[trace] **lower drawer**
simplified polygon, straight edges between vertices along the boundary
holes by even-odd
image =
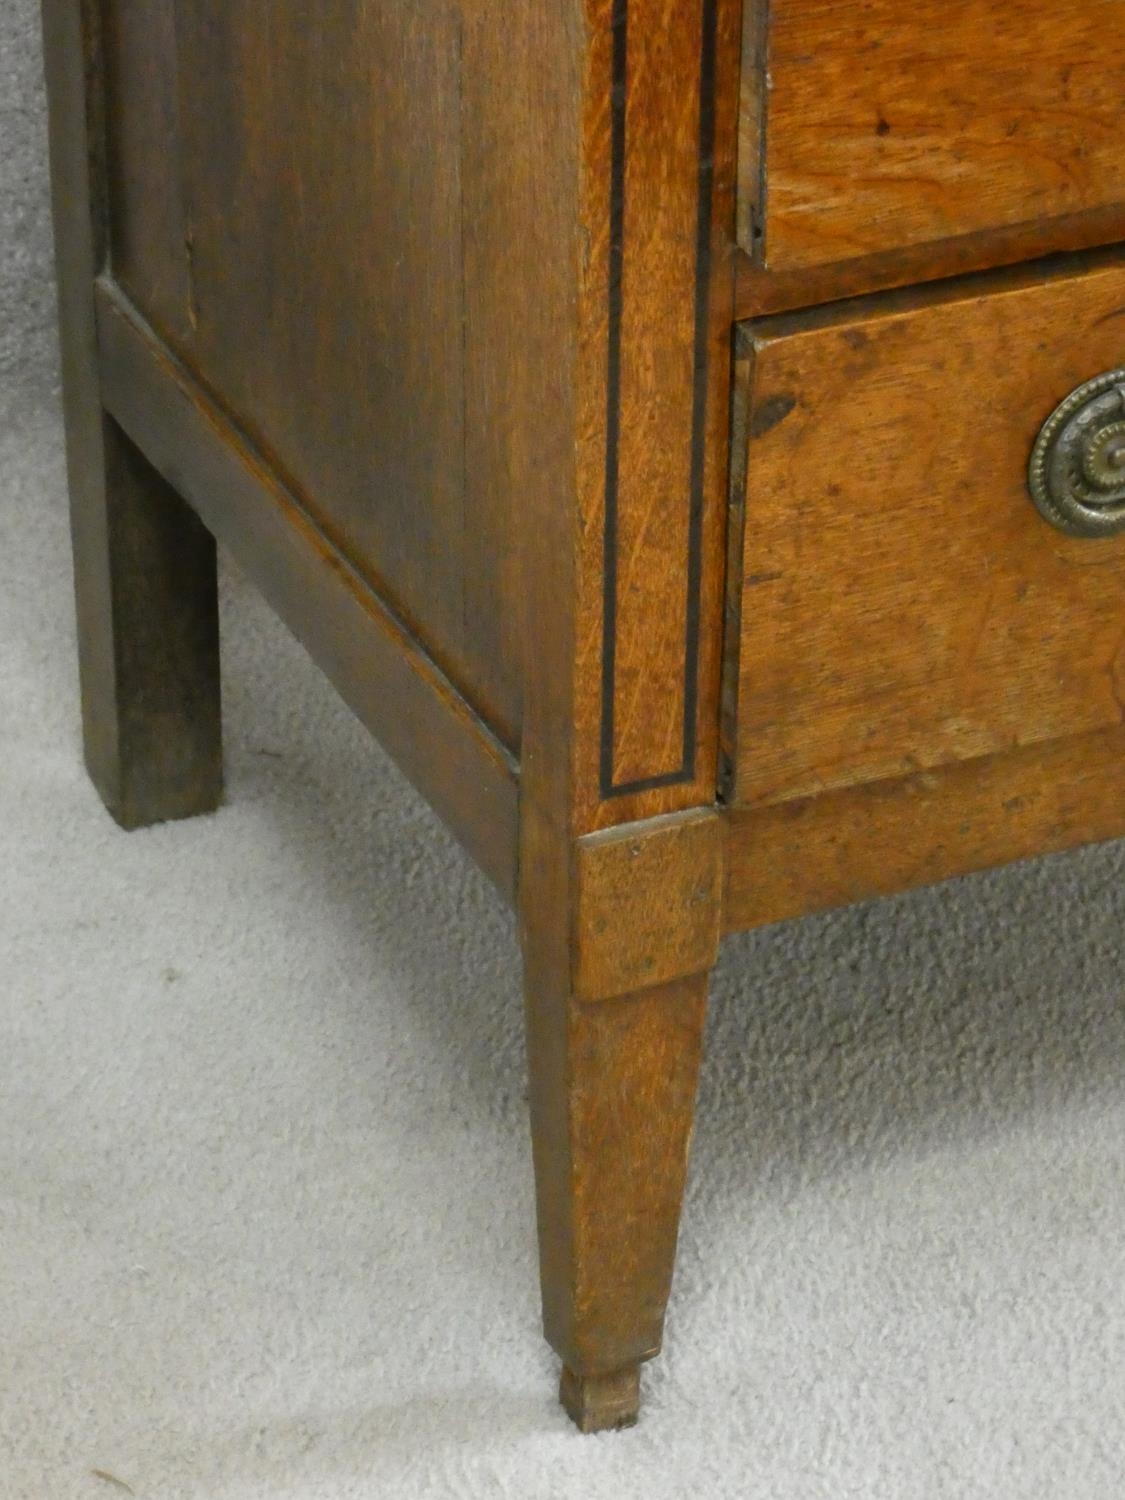
[[[1050,432],[1044,486],[1061,499],[1060,525],[1100,530],[1100,536],[1071,535],[1044,517],[1029,493],[1029,462],[1045,422],[1074,389],[1125,365],[1125,262],[1119,256],[1067,272],[1022,271],[1016,276],[870,299],[741,326],[738,346],[734,549],[725,707],[728,800],[744,806],[769,804],[926,770],[1119,724],[1125,716],[1125,535],[1112,534],[1125,493],[1125,398],[1111,381],[1092,388]]]

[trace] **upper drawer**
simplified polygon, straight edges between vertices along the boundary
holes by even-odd
[[[902,775],[1121,724],[1125,711],[1125,534],[1111,535],[1125,505],[1125,375],[1083,391],[1052,426],[1048,419],[1076,389],[1125,367],[1125,264],[1110,262],[1072,274],[988,276],[928,293],[896,293],[744,325],[739,344],[735,546],[727,682],[726,743],[734,804],[765,804]],[[1091,499],[1094,520],[1079,510],[1078,521],[1102,536],[1074,536],[1044,519],[1030,497],[1029,464],[1044,427],[1053,441],[1044,477],[1061,504]]]
[[[825,265],[1015,226],[1097,212],[1125,201],[1125,152],[1120,148],[1124,92],[1115,60],[1125,40],[1125,4],[1120,0],[1005,0],[747,0],[743,94],[742,159],[743,224],[760,263],[780,272]]]

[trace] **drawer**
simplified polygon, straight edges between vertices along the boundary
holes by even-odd
[[[1120,0],[1073,0],[1063,7],[1044,0],[918,0],[749,0],[745,11],[741,167],[744,236],[762,264],[779,271],[815,266],[1064,217],[1095,215],[1125,200],[1125,155],[1120,150],[1121,84],[1112,60],[1125,40],[1125,7]]]
[[[1125,263],[1118,254],[1080,272],[981,277],[925,295],[915,290],[742,325],[738,333],[735,486],[725,727],[729,800],[745,805],[769,803],[889,778],[1119,724],[1125,716],[1125,535],[1068,535],[1044,519],[1029,495],[1029,461],[1046,420],[1075,388],[1125,364]],[[1109,502],[1117,481],[1103,466],[1125,461],[1125,399],[1112,387],[1088,408],[1088,425],[1073,462],[1102,462]],[[1112,504],[1095,510],[1108,525],[1118,513]]]

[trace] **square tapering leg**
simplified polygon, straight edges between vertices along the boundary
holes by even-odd
[[[537,993],[532,980],[528,1000],[533,1130],[545,1334],[564,1364],[559,1395],[580,1430],[591,1432],[629,1426],[637,1419],[640,1396],[639,1366],[660,1352],[666,1308],[671,1288],[705,1022],[707,977],[700,974],[640,993],[604,1001],[552,1000],[548,987]]]

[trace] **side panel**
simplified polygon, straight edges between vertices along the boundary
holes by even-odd
[[[311,8],[294,0],[105,0],[109,51],[112,256],[122,286],[331,538],[510,747],[518,745],[521,712],[512,534],[517,496],[479,463],[480,427],[507,421],[505,404],[482,387],[492,336],[477,314],[494,285],[492,267],[476,282],[470,244],[496,240],[494,187],[504,171],[505,86],[495,42],[499,20],[492,7],[431,1],[414,6],[330,0]]]
[[[107,175],[111,184],[109,236],[114,274],[151,323],[181,352],[190,348],[193,334],[190,277],[191,248],[185,201],[179,111],[175,0],[102,0],[102,61],[105,73]]]
[[[228,548],[297,635],[355,713],[367,725],[505,895],[514,894],[518,798],[516,769],[502,748],[356,573],[346,567],[267,467],[111,283],[100,282],[96,293],[103,396],[108,409],[125,430],[144,440],[149,460]]]

